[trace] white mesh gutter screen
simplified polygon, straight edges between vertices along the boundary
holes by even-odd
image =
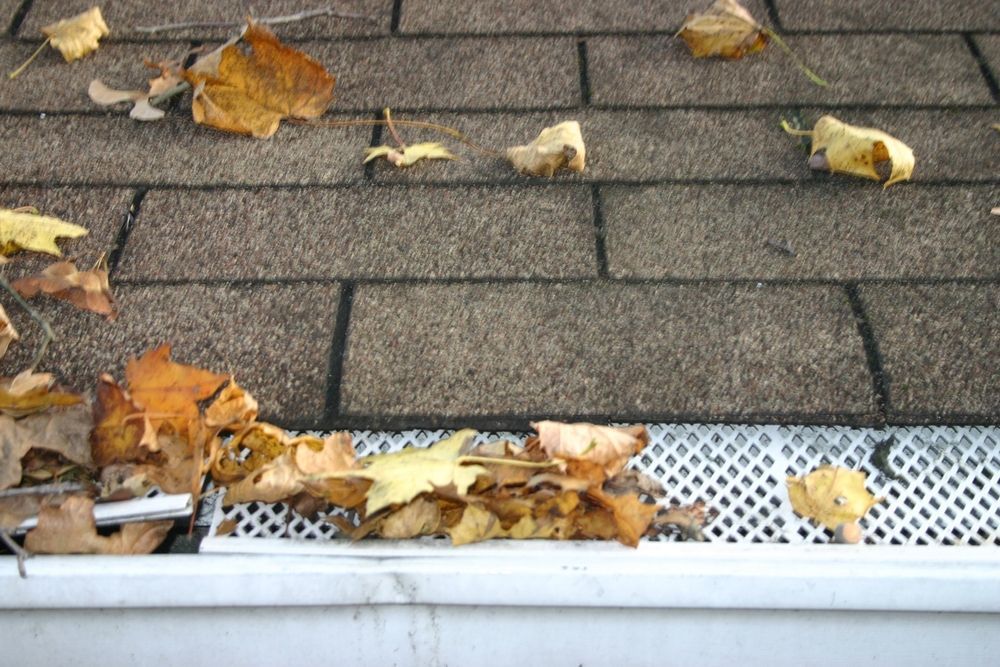
[[[826,530],[794,515],[788,502],[786,476],[806,474],[823,463],[867,471],[869,491],[885,498],[861,521],[867,542],[885,544],[1000,545],[1000,427],[912,427],[875,430],[840,427],[782,426],[741,426],[698,424],[649,424],[650,445],[629,464],[662,481],[669,501],[685,505],[701,499],[719,514],[703,531],[709,541],[810,543],[830,541]],[[309,521],[282,504],[247,503],[223,509],[219,502],[212,513],[210,535],[216,535],[221,524],[231,537],[333,539],[339,531],[322,516]],[[414,447],[426,447],[451,434],[449,430],[352,433],[359,456]],[[505,438],[521,443],[525,434],[490,433],[479,436],[482,441]]]

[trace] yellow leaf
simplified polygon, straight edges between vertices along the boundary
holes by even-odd
[[[452,540],[453,545],[456,546],[486,540],[504,535],[501,523],[496,515],[477,505],[468,505],[464,510],[460,521],[447,531]]]
[[[85,12],[68,19],[64,19],[41,28],[42,33],[48,37],[52,46],[60,51],[67,62],[72,62],[96,50],[99,45],[97,40],[109,34],[109,30],[103,19],[99,7],[95,6]]]
[[[909,180],[915,166],[915,158],[911,148],[888,134],[877,129],[848,125],[827,114],[818,120],[812,131],[793,130],[784,120],[782,126],[786,132],[798,136],[812,136],[812,144],[809,165],[836,173],[844,173],[874,180],[881,179],[874,165],[887,160],[892,162],[890,178],[884,183],[884,188],[901,181]]]
[[[0,378],[0,412],[15,417],[19,417],[43,411],[55,406],[66,406],[78,404],[83,400],[81,396],[63,390],[55,384],[54,375],[47,373],[36,373],[26,370],[12,378]]]
[[[53,217],[43,216],[36,213],[0,208],[0,254],[8,256],[22,249],[58,256],[62,253],[54,241],[58,238],[78,238],[88,233],[85,228]]]
[[[26,298],[32,298],[41,292],[71,303],[78,308],[106,316],[111,321],[117,316],[116,304],[110,290],[108,271],[102,267],[82,272],[77,270],[73,262],[54,262],[38,275],[22,278],[12,283],[12,287]]]
[[[283,117],[316,118],[323,114],[332,100],[335,80],[321,64],[299,51],[283,44],[266,28],[257,24],[250,24],[238,42],[228,44],[202,59],[182,74],[194,89],[192,112],[195,122],[225,131],[265,138],[274,135]]]
[[[380,157],[385,157],[390,163],[399,168],[408,167],[423,159],[441,159],[454,160],[458,158],[441,144],[436,142],[427,142],[409,145],[404,148],[396,148],[385,145],[366,149],[364,164]]]
[[[372,480],[372,485],[367,494],[366,515],[370,516],[381,509],[393,505],[407,503],[422,493],[431,492],[436,488],[453,486],[457,494],[464,495],[479,475],[489,473],[482,465],[464,465],[461,460],[462,451],[469,446],[477,433],[470,429],[464,429],[428,448],[412,448],[393,453],[371,456],[361,461],[362,469],[348,472],[344,475]]]
[[[534,141],[527,145],[511,147],[507,150],[506,157],[518,171],[528,175],[549,177],[562,167],[580,173],[584,172],[586,153],[579,122],[575,121],[567,121],[551,127],[545,128]]]
[[[10,344],[15,341],[21,338],[9,318],[2,305],[0,305],[0,359],[5,355]]]
[[[688,46],[695,57],[719,56],[737,60],[747,54],[762,50],[767,45],[767,37],[759,23],[754,19],[750,13],[735,0],[718,0],[705,12],[692,14],[688,17],[678,33]]]
[[[865,489],[866,473],[843,468],[828,466],[822,466],[802,478],[789,476],[787,480],[789,497],[795,512],[800,515],[823,525],[832,531],[840,524],[854,522],[864,516],[872,506],[881,501]]]

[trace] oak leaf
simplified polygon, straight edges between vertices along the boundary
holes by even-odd
[[[423,159],[443,159],[452,160],[459,159],[444,146],[437,142],[426,142],[399,147],[393,147],[386,145],[365,149],[364,164],[383,156],[389,162],[399,168],[408,167]]]
[[[195,122],[225,131],[265,138],[275,134],[283,117],[316,118],[324,113],[332,100],[335,80],[321,64],[299,51],[284,45],[264,26],[251,23],[237,42],[228,44],[197,62],[182,74],[194,89],[192,112]]]
[[[26,250],[61,256],[61,252],[56,243],[56,238],[77,238],[85,235],[89,232],[83,227],[53,217],[43,216],[35,212],[0,208],[0,254],[8,256],[20,250]]]
[[[55,262],[47,267],[39,274],[14,281],[11,286],[27,299],[37,296],[40,292],[71,303],[78,308],[106,316],[111,321],[117,316],[117,309],[109,284],[108,271],[104,268],[97,268],[87,271],[79,272],[71,261]]]
[[[20,336],[7,314],[2,305],[0,305],[0,358],[4,357],[11,343],[20,339]]]
[[[0,378],[0,412],[15,417],[20,417],[49,409],[56,406],[68,406],[80,403],[84,400],[80,395],[64,390],[55,383],[54,375],[47,373],[37,373],[27,370],[12,378]]]
[[[884,184],[884,188],[901,181],[909,180],[916,164],[912,149],[897,139],[882,131],[876,129],[849,125],[831,116],[821,116],[811,131],[795,130],[782,120],[782,126],[787,133],[797,136],[809,136],[812,140],[809,166],[837,173],[844,173],[874,180],[881,180],[874,164],[890,160],[891,164],[891,175]]]
[[[865,472],[824,465],[801,478],[792,476],[787,477],[789,498],[796,513],[823,525],[831,531],[835,530],[839,524],[854,522],[864,516],[870,508],[881,501],[868,492],[864,485],[867,477]]]
[[[72,62],[96,50],[99,46],[99,38],[109,35],[109,29],[104,21],[99,7],[95,6],[79,15],[42,27],[41,32],[48,37],[52,47],[59,50],[67,62]]]
[[[767,35],[760,25],[745,8],[735,0],[716,0],[705,12],[691,14],[686,20],[677,34],[683,39],[695,57],[719,56],[731,59],[738,59],[748,54],[762,50],[767,44]]]
[[[120,531],[107,537],[97,535],[93,513],[94,501],[86,497],[74,496],[66,499],[59,508],[47,507],[39,511],[37,527],[28,532],[25,539],[25,546],[30,552],[56,554],[111,554],[118,555],[151,553],[166,537],[173,525],[173,521],[167,521],[125,524]]]
[[[622,471],[632,456],[640,452],[648,442],[648,436],[644,426],[611,427],[582,423],[570,424],[551,421],[544,421],[530,424],[538,433],[538,444],[548,457],[589,462],[600,466],[607,477],[613,476]]]
[[[579,122],[575,121],[568,121],[544,129],[531,144],[509,148],[506,153],[506,157],[519,172],[530,175],[549,177],[562,168],[582,173],[585,167],[586,153]]]
[[[175,433],[185,432],[190,422],[198,420],[200,413],[197,403],[213,396],[229,377],[195,367],[177,363],[170,360],[171,345],[166,344],[146,352],[138,359],[132,358],[127,363],[125,373],[132,398],[135,403],[156,416],[151,416],[151,421],[158,430],[165,424],[172,426]]]

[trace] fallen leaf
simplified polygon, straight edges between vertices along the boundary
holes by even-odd
[[[452,160],[459,159],[440,143],[434,142],[427,142],[409,145],[401,148],[384,145],[365,149],[364,164],[380,157],[385,157],[390,163],[399,168],[408,167],[422,159],[443,159]]]
[[[441,521],[441,513],[437,503],[424,497],[419,497],[395,511],[380,518],[378,523],[374,530],[382,537],[388,539],[409,539],[418,536],[436,534],[439,530],[439,525]]]
[[[213,396],[229,377],[195,367],[177,363],[170,360],[171,345],[166,344],[146,352],[139,359],[132,358],[127,363],[125,372],[133,402],[157,416],[150,418],[157,429],[166,424],[171,425],[175,433],[184,433],[189,423],[198,419],[200,414],[197,403]]]
[[[465,494],[479,475],[488,473],[486,468],[479,464],[464,465],[460,459],[463,450],[469,446],[477,433],[470,429],[465,429],[427,448],[412,448],[397,452],[372,456],[362,460],[360,470],[350,471],[340,476],[350,476],[372,480],[372,485],[367,494],[366,517],[388,506],[407,503],[422,493],[431,492],[438,488],[452,486],[459,495]]]
[[[204,416],[206,425],[211,428],[215,428],[225,431],[238,431],[255,421],[258,415],[258,402],[248,393],[236,383],[235,378],[231,376],[228,384],[206,410]]]
[[[841,523],[851,523],[863,517],[871,507],[881,501],[865,489],[866,473],[859,471],[824,465],[801,478],[789,476],[787,480],[789,497],[794,510],[798,515],[811,519],[832,531]]]
[[[71,303],[78,308],[106,316],[111,321],[117,316],[116,304],[110,290],[108,271],[102,267],[80,272],[72,262],[64,261],[51,264],[39,274],[14,281],[11,286],[27,299],[35,297],[41,292]]]
[[[256,471],[288,450],[293,440],[285,430],[268,423],[256,422],[246,426],[221,446],[214,457],[211,468],[213,478],[217,483],[228,484],[241,480],[252,472]]]
[[[16,420],[3,414],[0,418],[0,491],[17,485],[21,482],[22,472],[21,459],[26,455],[31,446],[29,442],[22,438],[17,426]]]
[[[61,256],[61,252],[55,242],[57,238],[77,238],[88,234],[87,230],[81,226],[66,222],[57,218],[40,215],[36,212],[30,212],[0,208],[0,254],[8,256],[20,250],[26,250]]]
[[[144,437],[147,430],[147,421],[141,408],[135,404],[127,392],[123,389],[108,375],[104,374],[99,378],[94,406],[94,425],[91,435],[91,448],[93,460],[97,466],[102,467],[115,463],[127,463],[142,462],[148,459],[150,453],[148,437]]]
[[[37,373],[27,370],[12,378],[0,378],[0,412],[15,417],[21,417],[57,406],[69,406],[83,402],[82,396],[64,390],[55,383],[54,375],[47,373]]]
[[[787,133],[797,136],[811,136],[810,166],[837,173],[844,173],[874,180],[881,180],[874,164],[891,160],[891,173],[883,188],[901,181],[909,180],[915,166],[915,158],[911,149],[900,141],[880,130],[849,125],[829,115],[820,117],[811,131],[795,130],[782,120],[782,126]]]
[[[630,458],[641,451],[648,442],[648,436],[644,426],[610,427],[585,423],[569,424],[551,421],[543,421],[530,424],[538,433],[539,446],[551,458],[586,461],[600,466],[607,477],[612,477],[622,471]]]
[[[151,553],[165,538],[173,525],[172,521],[133,523],[125,524],[120,531],[107,537],[97,535],[93,513],[94,501],[87,497],[74,496],[65,500],[59,508],[47,507],[39,511],[37,527],[28,532],[25,538],[25,548],[34,553],[65,554],[111,554],[118,555]]]
[[[41,32],[48,37],[52,47],[58,49],[62,54],[67,63],[77,60],[94,51],[99,47],[99,38],[109,35],[109,30],[104,21],[99,7],[95,6],[79,15],[42,27]]]
[[[637,494],[626,494],[618,496],[607,494],[599,490],[591,489],[586,496],[611,512],[614,518],[617,530],[616,538],[625,545],[634,547],[638,546],[639,540],[647,530],[658,510],[657,505],[643,503]]]
[[[238,42],[225,45],[183,72],[183,76],[194,89],[192,111],[195,122],[225,131],[265,138],[275,134],[282,118],[315,118],[321,116],[330,105],[335,79],[319,63],[303,53],[284,45],[264,26],[251,23]]]
[[[2,305],[0,305],[0,359],[5,355],[11,343],[20,339],[20,336],[12,323]]]
[[[664,498],[667,494],[661,482],[645,473],[632,469],[626,469],[608,479],[603,486],[604,490],[614,495],[629,493],[645,494],[654,499]]]
[[[447,529],[448,534],[451,538],[453,546],[457,546],[486,540],[501,536],[504,532],[497,516],[478,505],[471,504],[465,507],[460,520],[457,524]]]
[[[567,121],[551,127],[545,128],[534,141],[527,145],[511,147],[507,150],[506,157],[518,171],[527,175],[550,177],[562,167],[580,173],[584,172],[586,153],[580,126],[577,121]]]
[[[738,59],[748,54],[762,50],[767,45],[767,36],[760,25],[745,8],[735,0],[716,0],[706,11],[689,15],[677,35],[683,39],[695,57],[719,56],[731,59]]]
[[[159,76],[149,80],[149,90],[144,92],[140,90],[118,90],[109,87],[99,80],[92,80],[88,88],[88,95],[92,101],[102,106],[108,106],[125,102],[132,102],[133,106],[129,114],[131,118],[142,121],[152,121],[162,119],[166,113],[152,104],[155,98],[180,84],[183,80],[180,74],[180,63],[172,61],[167,61],[156,63],[145,61],[146,66],[160,71]]]
[[[718,515],[718,510],[707,507],[704,501],[699,500],[689,505],[660,508],[653,522],[653,527],[661,531],[669,529],[678,531],[683,539],[695,541],[707,541],[702,529]]]

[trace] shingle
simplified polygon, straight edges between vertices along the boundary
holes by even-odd
[[[786,30],[829,30],[848,29],[871,30],[987,30],[1000,28],[1000,4],[995,0],[980,1],[974,0],[950,0],[946,3],[935,0],[913,0],[906,2],[871,2],[867,0],[840,0],[833,2],[822,0],[775,0],[780,22]]]
[[[788,37],[788,43],[818,75],[829,81],[829,87],[819,87],[808,80],[788,55],[774,45],[738,61],[692,57],[682,41],[671,36],[588,37],[588,72],[594,104],[643,106],[656,105],[852,104],[943,105],[991,103],[992,99],[977,64],[962,37],[955,35],[841,35]]]
[[[994,79],[1000,79],[1000,35],[976,35],[974,39],[983,57],[990,68]]]
[[[99,5],[111,33],[106,40],[177,39],[227,39],[239,32],[239,27],[199,27],[148,34],[136,31],[135,27],[194,22],[242,22],[248,14],[248,4],[243,0],[216,0],[212,2],[189,0],[165,3],[154,0],[103,0]],[[258,18],[297,14],[305,9],[321,8],[333,4],[336,10],[345,14],[359,14],[374,17],[374,21],[328,17],[320,17],[274,26],[275,33],[283,39],[353,35],[386,34],[389,30],[391,16],[392,0],[341,0],[336,3],[304,3],[293,0],[269,0],[256,6]],[[35,2],[18,34],[22,37],[37,37],[41,26],[80,13],[87,5],[71,0],[48,0]]]
[[[158,75],[157,71],[144,67],[144,58],[154,62],[183,59],[189,48],[188,43],[160,43],[138,44],[109,43],[87,57],[69,64],[55,50],[47,49],[17,79],[4,81],[4,94],[0,100],[0,110],[60,112],[77,111],[100,111],[101,107],[91,101],[87,92],[92,79],[99,79],[112,88],[127,90],[148,90],[148,80]],[[28,58],[37,46],[33,43],[15,41],[7,43],[0,42],[0,65],[4,71],[9,71]],[[120,110],[128,109],[128,105],[121,105]]]
[[[356,290],[344,369],[342,408],[349,415],[404,416],[433,422],[449,418],[476,416],[612,415],[625,419],[777,419],[808,420],[868,418],[873,412],[873,398],[862,345],[845,292],[837,288],[728,285],[676,286],[631,286],[590,283],[571,285],[361,285]]]
[[[881,355],[888,386],[888,418],[899,422],[944,423],[967,421],[997,423],[1000,417],[1000,286],[995,283],[981,284],[893,285],[865,285],[861,292]]]
[[[579,180],[645,181],[659,179],[760,179],[807,180],[817,177],[806,167],[806,158],[797,141],[783,132],[778,123],[795,110],[764,110],[657,110],[556,112],[531,114],[498,114],[488,113],[400,115],[400,119],[417,117],[455,127],[482,146],[499,149],[533,140],[543,128],[568,119],[580,120],[587,151],[587,167],[582,177],[563,172],[555,178],[561,183]],[[996,122],[993,111],[846,110],[830,109],[804,109],[804,118],[810,125],[823,113],[832,113],[848,123],[878,127],[910,145],[916,153],[915,181],[956,179],[991,182],[1000,170],[1000,154],[994,149],[996,132],[990,126]],[[435,132],[401,127],[404,139],[411,143],[430,140],[445,141],[465,158],[459,162],[423,164],[401,171],[380,160],[375,166],[376,179],[395,182],[524,181],[503,159],[483,156]]]
[[[690,12],[702,8],[681,2],[655,2],[651,0],[548,0],[542,3],[535,0],[468,0],[462,1],[422,0],[406,0],[401,7],[400,33],[481,33],[486,34],[512,32],[649,31],[675,31]],[[768,24],[768,16],[761,0],[750,0],[744,4],[760,22]]]
[[[602,188],[602,196],[610,273],[614,277],[644,278],[729,279],[793,278],[850,280],[880,278],[1000,277],[1000,228],[989,208],[1000,196],[997,186],[953,187],[897,185],[884,192],[876,182],[844,180],[794,185],[671,185],[645,188],[621,187]],[[794,252],[794,257],[778,249],[782,244]]]
[[[22,0],[0,0],[0,33],[5,34],[11,25],[16,14],[22,4]]]
[[[11,182],[36,183],[195,184],[199,185],[263,183],[269,184],[340,183],[361,179],[363,150],[370,142],[370,128],[318,128],[285,124],[272,139],[262,140],[228,134],[195,125],[188,115],[174,114],[158,122],[144,123],[132,120],[124,114],[107,117],[51,116],[45,118],[0,116],[0,152],[5,158],[5,178]]]
[[[115,290],[122,311],[118,319],[110,323],[95,315],[78,311],[63,302],[37,300],[40,311],[50,319],[59,338],[50,348],[39,369],[52,372],[69,386],[92,391],[101,372],[108,372],[121,380],[126,360],[164,342],[173,343],[173,360],[222,372],[234,372],[238,382],[254,395],[261,404],[262,418],[288,425],[320,423],[324,415],[326,381],[339,293],[337,284],[299,285],[252,285],[236,287],[183,286],[121,287]],[[10,314],[23,338],[12,347],[2,362],[4,376],[22,369],[41,336],[20,310],[10,309]]]
[[[146,195],[118,274],[120,278],[149,280],[350,277],[593,277],[597,271],[590,188],[554,186],[523,189],[483,187],[446,188],[428,187],[373,187],[293,190],[153,190]]]

